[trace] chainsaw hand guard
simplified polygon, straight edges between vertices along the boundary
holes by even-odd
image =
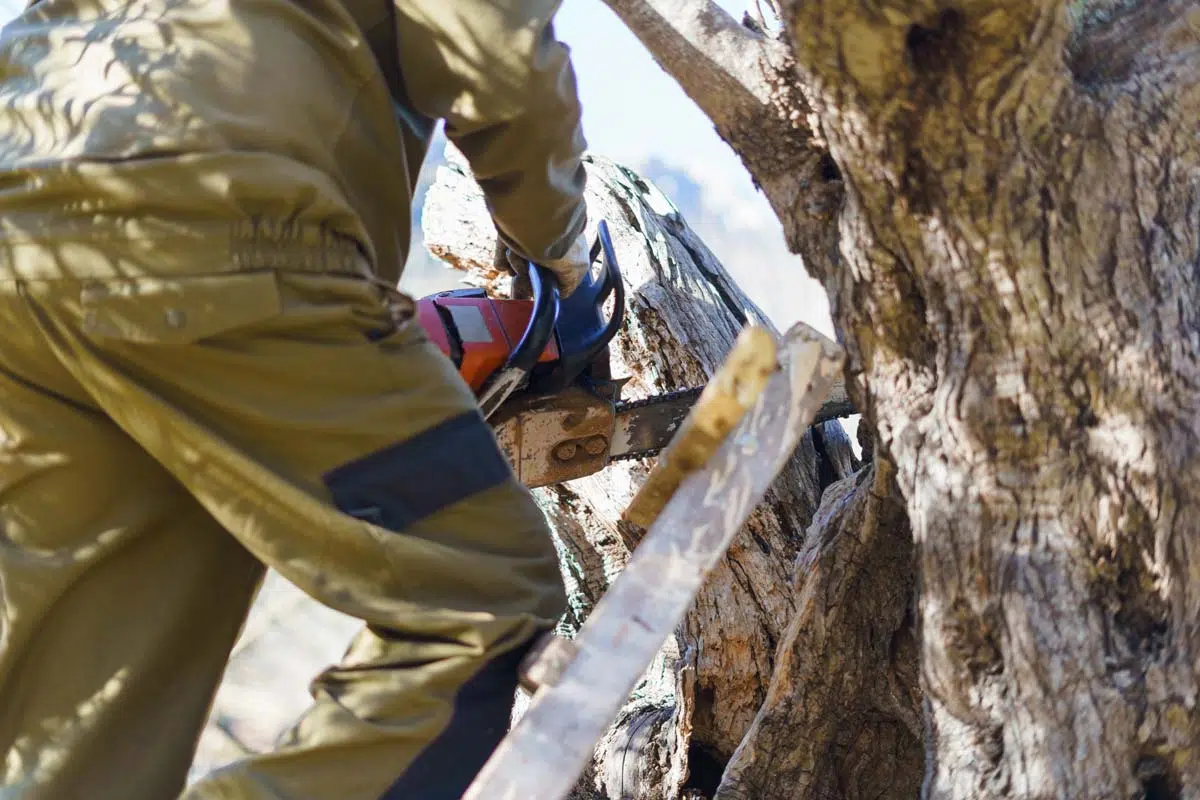
[[[532,263],[528,273],[532,294],[533,309],[526,329],[504,365],[489,376],[478,392],[479,403],[485,419],[489,417],[512,393],[523,386],[554,336],[560,313],[560,300],[555,277],[548,269]]]
[[[559,356],[556,361],[537,365],[530,376],[529,391],[534,394],[551,394],[560,392],[586,373],[596,358],[615,336],[624,318],[625,304],[624,286],[607,224],[603,220],[598,224],[597,239],[590,254],[592,263],[603,253],[601,269],[594,275],[589,271],[572,294],[561,301],[557,330]],[[612,314],[605,320],[603,307],[611,295],[614,301]]]
[[[485,418],[492,420],[494,413],[517,391],[536,397],[555,396],[576,383],[594,388],[608,379],[604,350],[620,328],[625,309],[624,287],[606,222],[601,221],[591,255],[592,266],[569,297],[561,299],[555,274],[540,264],[530,264],[527,274],[531,299],[492,298],[481,288],[444,291],[417,301],[418,317],[427,334],[451,360],[476,395]],[[603,308],[610,298],[614,300],[611,314],[606,317]],[[603,254],[598,271],[594,263]]]

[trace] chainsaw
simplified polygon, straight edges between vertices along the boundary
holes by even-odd
[[[623,401],[620,396],[625,380],[612,380],[607,349],[625,319],[625,289],[608,228],[601,220],[591,254],[592,268],[572,294],[560,299],[553,273],[533,263],[528,271],[529,298],[493,298],[482,288],[448,290],[418,300],[417,319],[432,341],[451,359],[476,396],[482,411],[519,479],[531,489],[589,476],[617,461],[654,457],[667,446],[705,387],[679,390],[634,401]],[[812,424],[857,413],[843,393],[824,403]]]

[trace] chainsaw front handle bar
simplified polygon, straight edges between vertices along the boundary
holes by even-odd
[[[552,271],[540,265],[532,264],[528,274],[532,290],[533,310],[528,324],[519,342],[510,355],[506,368],[510,367],[520,369],[527,373],[532,370],[550,342],[560,315],[561,303],[556,277]]]
[[[557,326],[559,358],[551,367],[539,366],[531,376],[530,389],[534,394],[555,394],[575,382],[588,368],[619,331],[625,312],[625,288],[606,220],[598,223],[597,237],[590,254],[591,264],[603,253],[601,268],[594,275],[590,268],[572,294],[561,301],[561,311]],[[606,319],[602,309],[611,296],[613,300],[612,312]]]
[[[523,386],[554,335],[560,311],[560,298],[554,273],[542,266],[531,263],[528,271],[533,307],[529,322],[517,345],[512,351],[505,365],[492,374],[478,392],[478,402],[485,419],[490,417],[511,394]]]
[[[554,272],[531,261],[527,272],[534,307],[524,333],[504,365],[489,377],[478,393],[479,404],[487,419],[516,391],[525,387],[534,394],[553,394],[565,389],[588,371],[594,360],[616,335],[624,319],[625,307],[624,285],[607,224],[602,219],[598,225],[597,240],[590,253],[593,262],[603,253],[602,267],[594,275],[591,268],[568,298],[561,300]],[[557,342],[559,357],[552,365],[538,363],[553,338]],[[602,309],[610,297],[614,300],[612,314],[606,320]]]

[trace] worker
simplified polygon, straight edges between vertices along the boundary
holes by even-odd
[[[508,253],[549,266],[568,295],[586,269],[583,138],[570,54],[553,33],[556,0],[182,0],[37,0],[0,32],[0,721],[1,795],[8,800],[448,800],[459,798],[508,728],[520,659],[564,611],[564,588],[547,523],[531,495],[514,477],[466,384],[412,318],[412,300],[395,290],[408,251],[414,184],[437,121],[470,162]],[[188,784],[187,773],[214,694],[267,566],[322,603],[365,623],[340,662],[313,679],[311,706],[270,752],[247,757]]]

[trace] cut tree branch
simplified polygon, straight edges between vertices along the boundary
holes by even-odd
[[[836,421],[807,432],[788,467],[709,577],[688,614],[598,750],[595,768],[573,798],[680,798],[686,782],[712,796],[722,765],[742,741],[767,693],[777,647],[795,610],[795,560],[825,488],[858,468],[846,433]],[[757,307],[744,295],[671,202],[643,177],[597,155],[586,159],[590,224],[607,219],[627,289],[625,322],[609,349],[613,376],[632,378],[622,389],[622,399],[633,400],[679,388],[706,384],[747,322],[770,325]],[[647,464],[639,461],[616,462],[593,476],[533,492],[555,528],[570,594],[571,612],[564,623],[564,632],[575,630],[625,563],[637,534],[619,518],[646,476]],[[441,168],[429,192],[423,221],[424,241],[430,251],[485,283],[492,278],[488,251],[473,242],[490,243],[493,227],[481,192],[458,157],[448,148],[449,167]],[[780,292],[799,291],[782,273],[775,286]],[[780,775],[780,787],[792,777]]]
[[[663,69],[676,79],[684,91],[715,124],[727,123],[732,116],[742,116],[764,108],[770,103],[771,87],[763,64],[782,57],[783,44],[741,24],[711,0],[604,0],[609,7],[639,39]]]

